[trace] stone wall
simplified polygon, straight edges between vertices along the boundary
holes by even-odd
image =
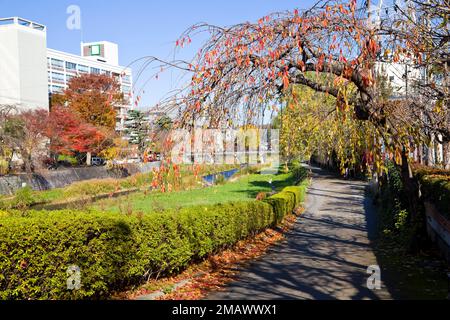
[[[122,170],[109,170],[105,167],[85,167],[61,169],[53,171],[44,170],[33,174],[31,181],[31,185],[34,190],[46,190],[65,187],[75,182],[96,179],[119,178],[124,178],[134,174],[150,172],[154,167],[159,167],[160,163],[155,161],[154,163],[138,164],[127,164]],[[0,194],[7,195],[12,195],[19,189],[22,187],[23,183],[30,184],[30,182],[26,174],[21,174],[17,175],[0,176]]]
[[[443,217],[437,210],[435,206],[431,203],[425,202],[426,213],[427,219],[427,231],[429,236],[433,243],[435,243],[439,249],[442,255],[450,266],[450,221]]]

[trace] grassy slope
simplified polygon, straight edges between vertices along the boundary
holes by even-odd
[[[168,193],[151,193],[146,195],[143,193],[138,193],[115,199],[101,200],[93,206],[98,209],[118,212],[122,210],[127,210],[147,212],[153,209],[160,209],[175,208],[196,205],[205,205],[221,203],[225,203],[231,201],[239,201],[254,200],[256,196],[259,192],[268,192],[272,191],[269,180],[272,180],[272,183],[278,191],[287,186],[294,184],[294,179],[291,174],[267,175],[253,174],[240,177],[237,181],[231,182],[221,185],[205,188]]]
[[[140,173],[125,178],[113,179],[115,178],[83,180],[76,182],[63,188],[59,188],[41,191],[31,191],[30,195],[29,204],[45,203],[48,204],[57,203],[80,199],[84,197],[90,197],[102,194],[114,192],[120,190],[126,190],[144,187],[150,185],[152,181],[152,172]],[[206,175],[231,169],[238,168],[238,165],[204,165],[199,168],[198,175]],[[184,184],[189,185],[194,180],[193,167],[189,165],[181,165],[180,172]],[[10,196],[0,195],[0,209],[9,209],[17,205],[16,200],[17,196]]]

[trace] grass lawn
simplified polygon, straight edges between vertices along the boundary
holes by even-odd
[[[254,200],[259,192],[271,192],[272,189],[269,183],[270,179],[276,190],[279,191],[285,187],[295,184],[293,175],[290,173],[286,174],[270,175],[253,174],[242,176],[235,181],[220,185],[191,190],[168,193],[155,192],[146,195],[142,192],[114,199],[109,199],[96,202],[93,207],[97,209],[118,212],[146,212],[154,210],[158,210],[183,207],[195,205],[206,205],[236,201],[246,201]]]
[[[38,204],[53,204],[62,203],[70,201],[80,200],[83,198],[93,197],[104,194],[109,194],[114,192],[147,187],[151,185],[153,174],[151,171],[146,173],[138,173],[126,178],[118,178],[96,179],[79,181],[65,187],[41,191],[36,191],[24,189],[18,190],[15,195],[6,196],[0,195],[0,209],[11,209],[19,207],[22,205],[31,206]],[[238,168],[238,165],[204,165],[199,168],[198,174],[201,176],[219,172]],[[180,173],[182,177],[183,185],[192,185],[195,181],[192,165],[180,165]]]

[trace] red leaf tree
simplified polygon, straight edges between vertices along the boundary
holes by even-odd
[[[109,146],[111,142],[107,130],[103,130],[83,121],[79,116],[67,107],[54,106],[50,114],[47,129],[47,135],[51,140],[50,148],[52,152],[59,154],[72,155],[76,152],[81,153],[96,153]]]

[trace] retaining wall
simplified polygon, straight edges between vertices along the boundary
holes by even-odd
[[[430,238],[438,247],[442,255],[450,265],[450,221],[443,217],[437,210],[434,205],[428,202],[425,202],[426,213],[427,219],[427,231]]]
[[[159,162],[152,162],[154,163],[138,164],[127,164],[121,169],[108,170],[106,167],[84,167],[60,169],[53,171],[44,170],[34,173],[30,184],[30,182],[26,174],[0,176],[0,194],[7,195],[12,195],[25,183],[29,185],[35,190],[46,190],[65,187],[75,182],[87,180],[114,178],[124,178],[134,174],[150,172],[153,168],[161,166]]]

